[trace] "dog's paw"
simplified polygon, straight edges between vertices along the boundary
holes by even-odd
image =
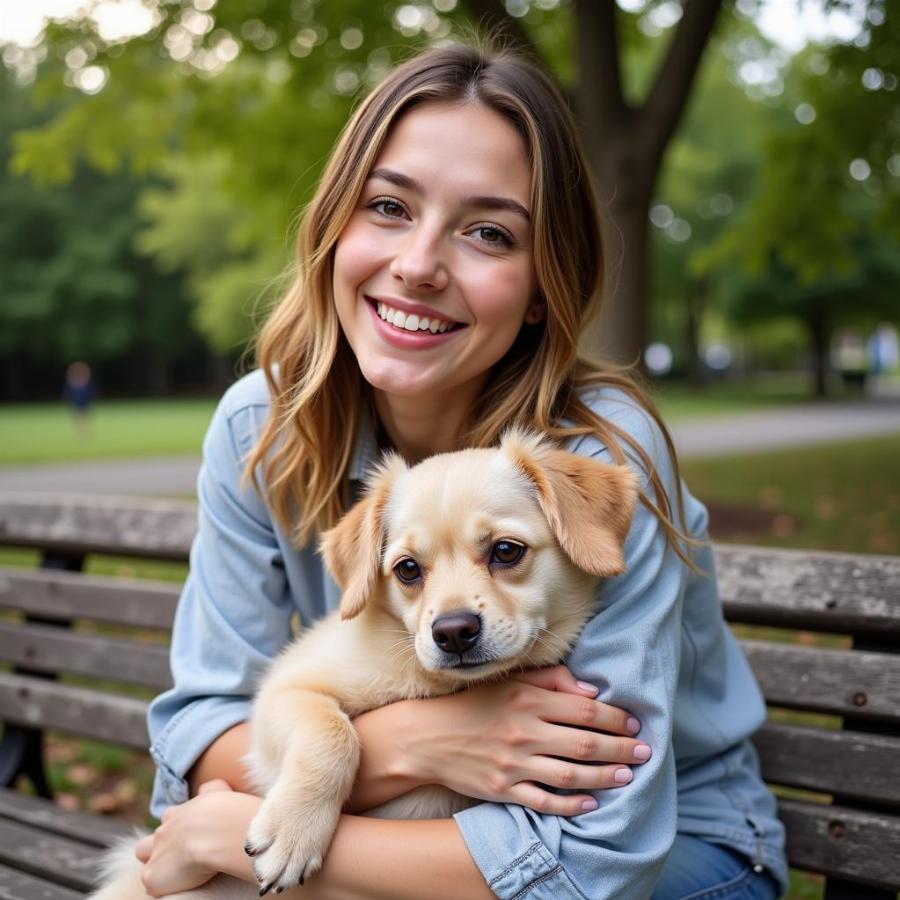
[[[301,885],[320,868],[337,824],[340,810],[314,808],[307,803],[293,803],[270,796],[263,803],[250,825],[244,851],[251,857],[261,896],[270,892],[279,893],[286,889]]]

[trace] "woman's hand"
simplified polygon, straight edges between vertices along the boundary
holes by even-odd
[[[577,681],[564,665],[515,674],[504,681],[487,684],[444,697],[414,702],[413,720],[404,741],[417,782],[442,784],[459,793],[488,801],[517,803],[545,813],[570,816],[597,808],[596,800],[590,794],[560,795],[545,790],[540,784],[573,790],[592,791],[621,786],[632,780],[631,766],[645,762],[650,756],[650,747],[626,735],[636,734],[641,725],[625,711],[593,699],[598,689]]]
[[[184,803],[167,808],[155,833],[145,837],[137,844],[136,857],[145,863],[141,878],[147,893],[155,897],[177,893],[202,885],[221,871],[228,871],[238,877],[246,877],[247,872],[235,871],[235,866],[249,868],[249,863],[242,850],[248,826],[260,803],[259,798],[233,791],[227,783],[220,779],[201,785],[196,797]]]

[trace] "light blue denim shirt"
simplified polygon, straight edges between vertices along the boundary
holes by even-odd
[[[670,548],[655,516],[639,503],[626,544],[626,573],[601,583],[597,608],[566,663],[577,678],[599,686],[599,698],[634,713],[642,724],[640,737],[654,749],[650,761],[634,768],[634,781],[622,788],[597,792],[598,810],[571,818],[543,814],[512,804],[482,803],[454,817],[474,860],[497,897],[536,900],[634,900],[649,897],[677,831],[734,848],[765,867],[786,887],[782,826],[776,816],[774,799],[760,780],[755,752],[748,739],[764,720],[764,704],[747,662],[723,621],[709,545],[694,551],[701,574],[691,573]],[[149,715],[151,751],[158,768],[151,811],[158,816],[167,805],[188,799],[185,774],[210,743],[228,728],[247,719],[252,695],[269,661],[290,638],[294,614],[307,624],[337,608],[339,593],[313,547],[297,550],[252,487],[241,488],[242,460],[255,444],[269,411],[268,388],[258,370],[229,388],[215,413],[204,444],[204,462],[198,479],[199,529],[191,551],[190,571],[176,614],[171,651],[174,687],[153,701]],[[584,396],[595,411],[633,436],[651,457],[670,497],[674,497],[675,480],[660,432],[650,417],[620,392],[603,389]],[[374,437],[369,426],[359,436],[349,477],[360,480],[378,456]],[[703,506],[685,491],[685,528],[694,537],[706,537],[707,515]],[[608,461],[610,453],[592,437],[573,440],[571,450]],[[635,463],[646,490],[647,474]]]

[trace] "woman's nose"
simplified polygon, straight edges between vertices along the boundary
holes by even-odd
[[[398,249],[390,265],[390,274],[410,289],[442,290],[447,285],[448,277],[446,262],[443,258],[440,235],[424,228],[412,229]]]

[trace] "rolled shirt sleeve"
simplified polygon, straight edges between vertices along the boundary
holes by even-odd
[[[170,655],[174,687],[151,702],[148,718],[152,756],[158,768],[150,811],[157,816],[170,804],[188,799],[187,772],[208,746],[228,728],[249,718],[250,699],[268,662],[291,636],[291,617],[295,611],[287,581],[283,551],[267,510],[252,486],[241,486],[242,459],[250,447],[246,438],[258,430],[258,422],[247,421],[266,415],[265,405],[235,404],[233,394],[227,392],[215,413],[205,440],[203,462],[198,478],[198,529],[190,554],[190,571],[177,608]]]
[[[687,569],[670,547],[655,515],[639,502],[625,546],[626,572],[603,583],[599,589],[598,610],[586,627],[566,663],[577,678],[600,687],[598,699],[631,711],[642,723],[638,737],[652,747],[652,759],[634,767],[634,780],[625,787],[597,792],[598,810],[573,817],[546,815],[518,805],[484,803],[454,816],[472,856],[494,893],[501,898],[529,897],[538,900],[569,898],[632,900],[649,897],[675,836],[677,821],[677,795],[672,736],[672,715],[679,672],[681,616]],[[644,412],[634,411],[616,423],[631,433],[651,456],[670,498],[674,498],[674,477],[665,455],[661,433]],[[586,440],[576,450],[609,462],[609,454],[596,441]],[[637,465],[644,491],[648,493],[646,473]]]

